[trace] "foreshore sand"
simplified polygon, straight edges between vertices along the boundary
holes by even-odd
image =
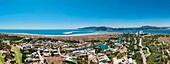
[[[6,35],[19,36],[25,37],[38,38],[52,38],[56,39],[69,40],[93,40],[104,39],[112,37],[117,37],[115,36],[120,35],[123,33],[108,33],[94,34],[83,34],[69,35],[43,35],[29,34],[25,34],[11,33],[0,33],[1,34]]]

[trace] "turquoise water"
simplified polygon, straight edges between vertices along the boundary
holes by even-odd
[[[116,43],[120,42],[120,41],[122,37],[121,36],[118,40],[113,43],[113,44],[117,44]]]
[[[95,45],[98,46],[102,48],[102,51],[109,49],[108,45],[109,46],[110,45],[99,44]],[[75,49],[71,51],[78,51],[86,49],[92,49],[94,47],[90,46],[88,47],[83,48],[79,49]],[[117,41],[112,44],[116,44],[116,43],[121,41],[119,40],[123,37],[120,37]],[[69,50],[65,52],[70,52],[70,50]]]
[[[51,29],[45,30],[14,30],[4,29],[0,29],[0,33],[14,33],[27,34],[31,34],[46,35],[67,35],[82,34],[92,34],[107,33],[118,33],[131,32],[131,31],[134,32],[138,32],[141,30],[120,30],[106,31],[102,31],[88,30],[83,30],[69,29],[62,29],[58,30],[60,29],[53,30],[55,29],[51,30],[53,29],[49,30]],[[146,33],[157,33],[170,34],[170,29],[165,29],[163,30],[143,30],[145,34]]]
[[[98,46],[102,48],[102,51],[109,49],[108,45],[100,44],[95,45]]]
[[[100,44],[95,45],[98,46],[102,48],[102,51],[106,50],[104,49],[109,49],[108,45]],[[72,51],[79,51],[81,50],[88,49],[92,49],[94,47],[90,46],[88,47],[81,48],[79,49],[75,49],[73,50]],[[71,51],[72,50],[70,50],[69,50],[67,51],[65,52],[71,52]]]

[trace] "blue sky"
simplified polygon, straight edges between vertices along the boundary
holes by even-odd
[[[170,0],[0,0],[0,29],[73,29],[81,27],[92,26],[100,26],[119,27],[136,27],[145,25],[160,26],[170,26]]]

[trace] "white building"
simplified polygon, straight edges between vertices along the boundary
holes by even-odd
[[[140,31],[139,34],[143,34],[143,31]]]
[[[129,58],[129,64],[133,64],[133,62],[132,58]]]

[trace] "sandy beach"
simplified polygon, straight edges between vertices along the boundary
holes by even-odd
[[[119,35],[123,33],[108,33],[94,34],[83,34],[69,35],[43,35],[29,34],[25,34],[11,33],[0,33],[0,34],[7,35],[18,36],[25,37],[38,38],[52,38],[57,39],[61,40],[59,39],[64,40],[92,40],[105,39],[112,37],[117,37],[115,36]]]

